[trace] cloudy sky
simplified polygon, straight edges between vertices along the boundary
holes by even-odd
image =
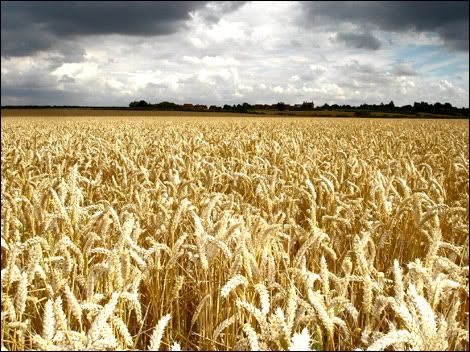
[[[314,101],[316,105],[333,104],[387,103],[392,100],[398,105],[411,104],[415,101],[448,102],[459,107],[469,107],[469,2],[198,2],[17,2],[1,1],[1,105],[21,105],[25,104],[54,105],[127,106],[130,101],[144,99],[153,103],[163,101],[200,103],[204,104],[265,103]]]

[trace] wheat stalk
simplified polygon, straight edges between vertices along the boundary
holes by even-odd
[[[168,314],[167,314],[160,319],[155,327],[149,342],[148,349],[150,351],[158,351],[160,346],[161,341],[164,333],[165,328],[171,318],[172,317]]]

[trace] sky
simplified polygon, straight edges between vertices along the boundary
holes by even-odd
[[[469,2],[295,2],[232,2],[178,1],[160,2],[50,2],[46,1],[24,2],[1,1],[1,105],[57,105],[126,106],[133,100],[144,100],[151,103],[166,101],[209,105],[275,103],[281,101],[291,104],[314,101],[315,105],[332,104],[386,104],[391,100],[400,106],[419,101],[449,103],[458,107],[469,107]]]

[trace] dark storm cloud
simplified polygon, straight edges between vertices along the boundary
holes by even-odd
[[[109,2],[98,1],[94,2],[81,1],[71,2],[46,2],[8,2],[2,5],[2,27],[18,29],[18,19],[23,19],[22,24],[39,24],[50,33],[60,36],[100,34],[149,35],[167,34],[176,30],[179,22],[188,18],[190,12],[205,4],[201,1],[175,2],[171,1],[153,2],[113,2],[111,6]]]
[[[134,2],[87,2],[83,1],[69,2],[59,2],[39,1],[37,2],[1,2],[1,55],[5,57],[14,56],[27,56],[39,51],[44,51],[54,49],[62,53],[66,49],[62,48],[79,36],[90,35],[117,34],[139,36],[149,36],[169,34],[175,32],[184,25],[184,21],[189,18],[189,12],[196,10],[207,3],[202,1]]]
[[[329,23],[333,25],[339,22],[347,22],[357,25],[361,28],[366,29],[377,28],[381,30],[399,32],[411,30],[418,32],[436,32],[444,41],[446,46],[453,50],[467,51],[469,47],[469,1],[400,2],[341,2],[301,2],[304,9],[304,23],[313,25]]]
[[[208,22],[212,22],[213,23],[218,21],[223,14],[235,11],[246,3],[248,1],[217,1],[211,3],[211,5],[206,7],[201,13],[202,17]]]
[[[381,42],[375,37],[369,33],[351,33],[341,32],[336,35],[336,41],[344,43],[346,46],[355,48],[373,50],[378,50],[381,46]]]

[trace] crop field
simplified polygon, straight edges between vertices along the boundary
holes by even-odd
[[[211,116],[187,116],[35,117],[1,117],[1,350],[355,350],[469,350],[469,120],[327,119]]]

